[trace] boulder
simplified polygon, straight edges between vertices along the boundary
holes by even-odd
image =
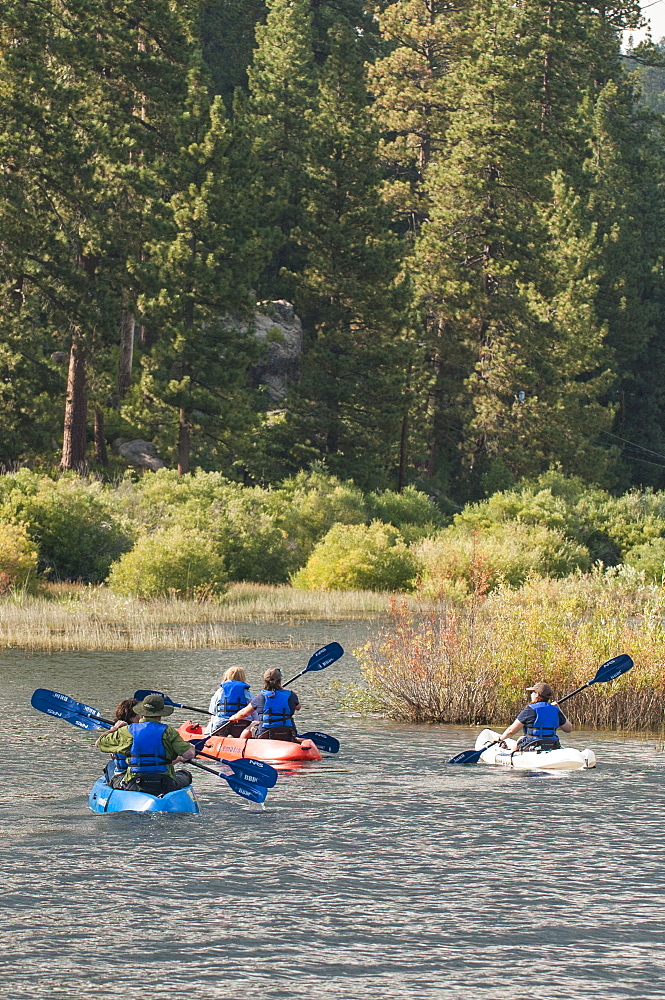
[[[122,443],[117,446],[117,451],[120,456],[131,465],[147,470],[154,471],[166,467],[166,463],[158,456],[156,447],[154,443],[141,440],[135,440]]]
[[[267,348],[262,359],[252,368],[257,384],[265,386],[271,402],[280,402],[287,394],[289,381],[297,380],[299,372],[299,361],[303,348],[303,331],[301,321],[295,313],[293,305],[285,300],[258,302],[254,320],[255,335]]]

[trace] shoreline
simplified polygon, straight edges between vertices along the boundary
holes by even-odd
[[[318,620],[337,622],[382,620],[389,613],[392,594],[367,591],[303,592],[287,586],[235,584],[220,601],[200,601],[171,598],[148,600],[120,597],[105,587],[70,584],[49,584],[40,596],[12,595],[0,599],[0,650],[22,650],[34,652],[93,651],[171,649],[176,650],[227,648],[301,648],[293,639],[257,639],[236,634],[237,626],[261,624],[302,625]]]

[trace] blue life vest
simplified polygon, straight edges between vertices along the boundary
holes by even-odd
[[[163,774],[167,772],[167,763],[166,750],[163,743],[163,735],[168,727],[164,724],[151,721],[144,721],[139,723],[131,724],[127,727],[132,736],[132,745],[128,757],[129,766],[134,774]]]
[[[128,766],[128,757],[127,752],[114,752],[111,756],[114,766],[113,774],[115,775],[126,772]]]
[[[215,715],[223,719],[227,719],[245,707],[250,703],[251,699],[249,695],[250,685],[244,682],[236,680],[224,681],[220,686],[221,690],[215,708]]]
[[[262,690],[261,694],[265,697],[265,704],[260,717],[261,724],[260,732],[279,727],[289,727],[295,729],[295,725],[289,703],[289,698],[292,692],[286,689],[275,691]]]
[[[542,739],[551,739],[556,738],[556,732],[559,725],[559,708],[547,702],[535,702],[528,706],[536,712],[536,718],[532,724],[525,727],[527,736]]]

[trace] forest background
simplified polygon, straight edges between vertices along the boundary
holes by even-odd
[[[54,0],[38,5],[9,0],[0,16],[0,185],[0,460],[4,466],[118,473],[110,442],[138,437],[153,441],[170,465],[216,470],[243,484],[273,485],[315,463],[368,491],[417,484],[447,512],[553,467],[612,490],[664,485],[663,140],[660,50],[647,42],[621,55],[621,33],[640,22],[637,4],[526,0],[414,0],[369,4],[354,0],[215,0],[208,2]],[[256,302],[288,298],[304,324],[302,370],[277,410],[255,376],[262,348],[251,330]]]
[[[621,692],[594,707],[594,724],[662,723],[662,581],[665,562],[665,118],[665,47],[647,40],[622,52],[622,39],[641,23],[638,3],[583,0],[209,0],[5,0],[0,16],[0,574],[4,642],[35,647],[173,644],[172,623],[187,614],[207,628],[212,619],[276,600],[287,615],[313,590],[414,591],[424,605],[403,605],[364,662],[366,676],[383,709],[447,721],[479,718],[478,691],[489,714],[497,685],[514,701],[537,660],[562,688],[618,648],[630,648],[641,670],[627,703]],[[277,403],[259,375],[278,327],[257,338],[255,317],[278,299],[292,303],[305,331],[299,369]],[[139,477],[117,454],[118,441],[151,441],[170,468]],[[144,637],[141,600],[171,600],[147,612],[164,621],[165,635]],[[110,585],[58,591],[58,580]],[[368,614],[381,610],[368,595],[356,599]],[[182,643],[222,641],[210,631]],[[276,598],[259,589],[289,583]],[[60,599],[39,604],[36,588]],[[224,609],[205,600],[227,594]],[[195,599],[177,611],[172,597]],[[462,692],[454,706],[441,692]]]

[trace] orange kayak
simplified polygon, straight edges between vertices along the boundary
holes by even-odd
[[[230,737],[214,736],[208,739],[204,747],[206,753],[221,760],[233,760],[244,757],[263,761],[273,764],[284,762],[321,760],[322,756],[319,750],[309,739],[301,743],[267,739],[243,739]],[[203,727],[188,721],[177,729],[184,740],[202,739],[204,735]]]

